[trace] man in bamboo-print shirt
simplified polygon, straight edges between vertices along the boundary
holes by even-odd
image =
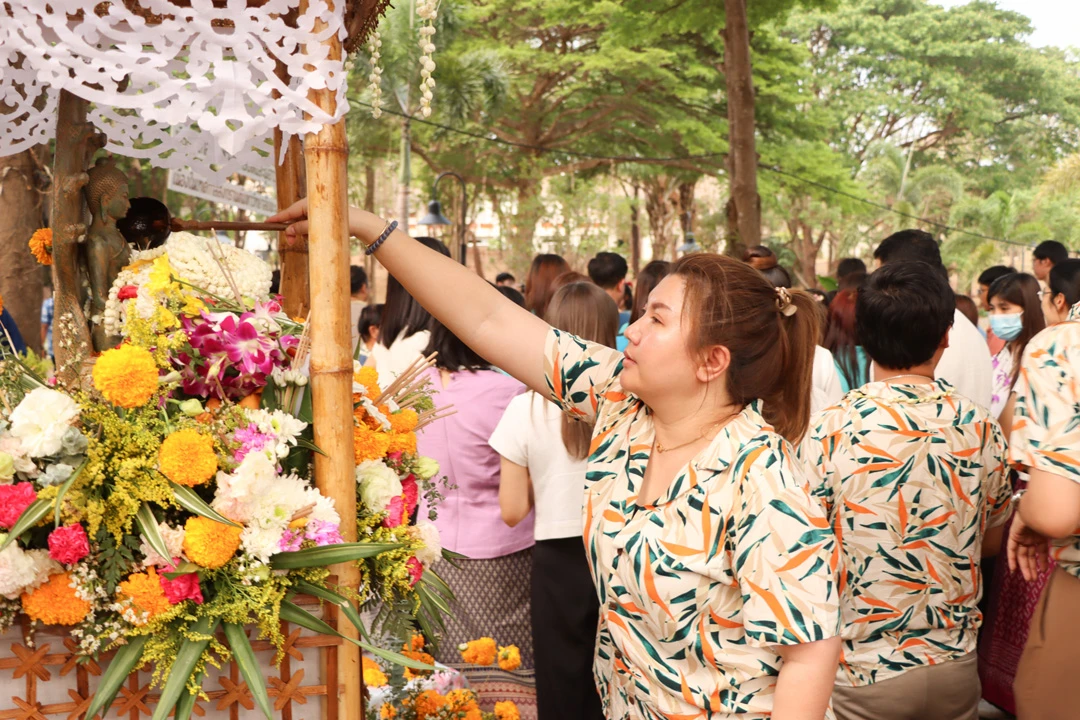
[[[838,720],[917,718],[924,720],[976,720],[980,691],[975,654],[977,634],[982,618],[976,604],[981,596],[980,557],[997,551],[1010,503],[1005,444],[1000,428],[989,412],[934,376],[935,367],[948,344],[954,313],[954,294],[940,271],[922,263],[889,264],[871,275],[857,300],[856,321],[859,341],[874,362],[873,380],[814,418],[799,453],[815,491],[824,501],[842,551],[839,580],[844,644],[833,701]]]

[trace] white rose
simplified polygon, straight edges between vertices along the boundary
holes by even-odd
[[[434,477],[440,470],[440,466],[437,461],[429,457],[420,456],[416,460],[414,466],[416,474],[421,480],[427,481]]]
[[[439,531],[435,525],[425,522],[416,524],[410,531],[413,537],[424,544],[423,549],[417,549],[415,553],[416,558],[426,567],[440,558],[442,549]]]
[[[143,562],[143,567],[155,566],[172,567],[174,558],[183,558],[183,543],[186,530],[182,527],[175,528],[165,523],[158,523],[159,532],[169,552],[170,558],[163,558],[155,551],[149,545],[144,539],[139,547],[145,558]]]
[[[59,572],[62,568],[48,557],[48,551],[42,550],[23,551],[17,544],[11,543],[0,555],[0,596],[13,600],[18,598],[25,590],[35,588],[45,581],[52,572]],[[0,534],[3,538],[7,536]]]
[[[76,402],[64,394],[48,388],[38,388],[29,393],[10,415],[11,435],[19,439],[30,457],[42,457],[56,454],[61,450],[64,433],[79,416],[79,407]]]
[[[391,499],[402,494],[403,490],[401,482],[396,473],[384,463],[378,460],[362,462],[356,469],[356,478],[360,488],[360,494],[362,502],[369,511],[376,513],[385,511]]]

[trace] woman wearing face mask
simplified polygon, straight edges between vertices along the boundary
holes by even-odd
[[[1073,306],[1080,302],[1080,259],[1069,259],[1056,264],[1051,270],[1048,279],[1048,287],[1040,292],[1044,317],[1048,326],[1056,325],[1066,321]]]
[[[990,326],[996,336],[1007,343],[993,358],[993,391],[991,407],[992,414],[998,417],[1007,436],[1011,426],[1011,393],[1020,369],[1020,358],[1029,340],[1046,327],[1039,297],[1039,282],[1034,276],[1024,273],[1013,273],[999,278],[991,284],[988,294],[988,301],[990,305]]]
[[[750,266],[723,256],[696,253],[679,260],[651,293],[646,314],[629,328],[626,355],[559,331],[510,302],[465,267],[426,248],[375,215],[355,209],[349,215],[349,229],[430,312],[479,354],[574,416],[595,425],[585,479],[584,544],[601,605],[594,673],[607,718],[709,717],[718,720],[821,720],[832,715],[828,707],[840,651],[835,539],[822,505],[813,498],[792,447],[808,429],[812,359],[819,331],[816,301],[804,293],[775,288]],[[305,201],[277,214],[276,221],[299,220],[288,234],[307,232]]]

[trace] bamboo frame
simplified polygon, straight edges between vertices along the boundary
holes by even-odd
[[[310,360],[315,442],[326,454],[315,457],[315,481],[320,490],[333,501],[342,520],[341,534],[346,541],[357,540],[355,470],[352,436],[353,424],[352,382],[353,362],[350,350],[349,244],[347,190],[347,143],[344,120],[306,136],[304,148],[306,170],[309,221],[308,254],[310,299]],[[360,648],[350,643],[339,649],[337,671],[340,688],[339,705],[341,720],[362,720],[364,713]],[[353,562],[331,567],[343,587],[358,589],[359,569]],[[309,99],[332,116],[337,101],[332,90],[312,90]],[[332,34],[323,41],[332,60],[343,56],[342,40]],[[357,638],[356,628],[342,626],[339,631]],[[317,20],[312,34],[317,35],[325,29]],[[331,7],[343,0],[330,0]]]
[[[283,308],[290,317],[306,317],[310,308],[310,301],[308,275],[309,271],[308,250],[306,242],[299,239],[291,246],[287,244],[284,233],[279,233],[278,244],[281,273],[280,292],[283,297]],[[281,157],[283,134],[279,128],[274,130],[276,191],[279,210],[286,208],[306,195],[306,177],[302,144],[297,136],[291,136],[286,147],[283,161],[279,164],[276,160]],[[287,67],[279,61],[278,76],[287,79]]]

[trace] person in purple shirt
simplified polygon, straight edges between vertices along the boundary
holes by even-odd
[[[530,703],[535,716],[535,682],[530,615],[530,586],[534,532],[532,515],[512,529],[502,521],[499,499],[501,458],[488,442],[510,401],[527,389],[521,382],[498,371],[454,335],[434,318],[428,327],[432,335],[424,356],[437,352],[437,366],[428,370],[435,407],[453,407],[456,412],[431,424],[418,434],[418,453],[436,459],[448,481],[435,523],[444,548],[467,557],[453,564],[440,560],[433,569],[451,586],[455,596],[435,659],[463,672],[482,701],[505,699],[508,682],[516,686],[513,695],[522,711]],[[492,668],[464,667],[456,646],[483,637],[492,637],[500,645],[518,645],[522,666],[512,673]]]

